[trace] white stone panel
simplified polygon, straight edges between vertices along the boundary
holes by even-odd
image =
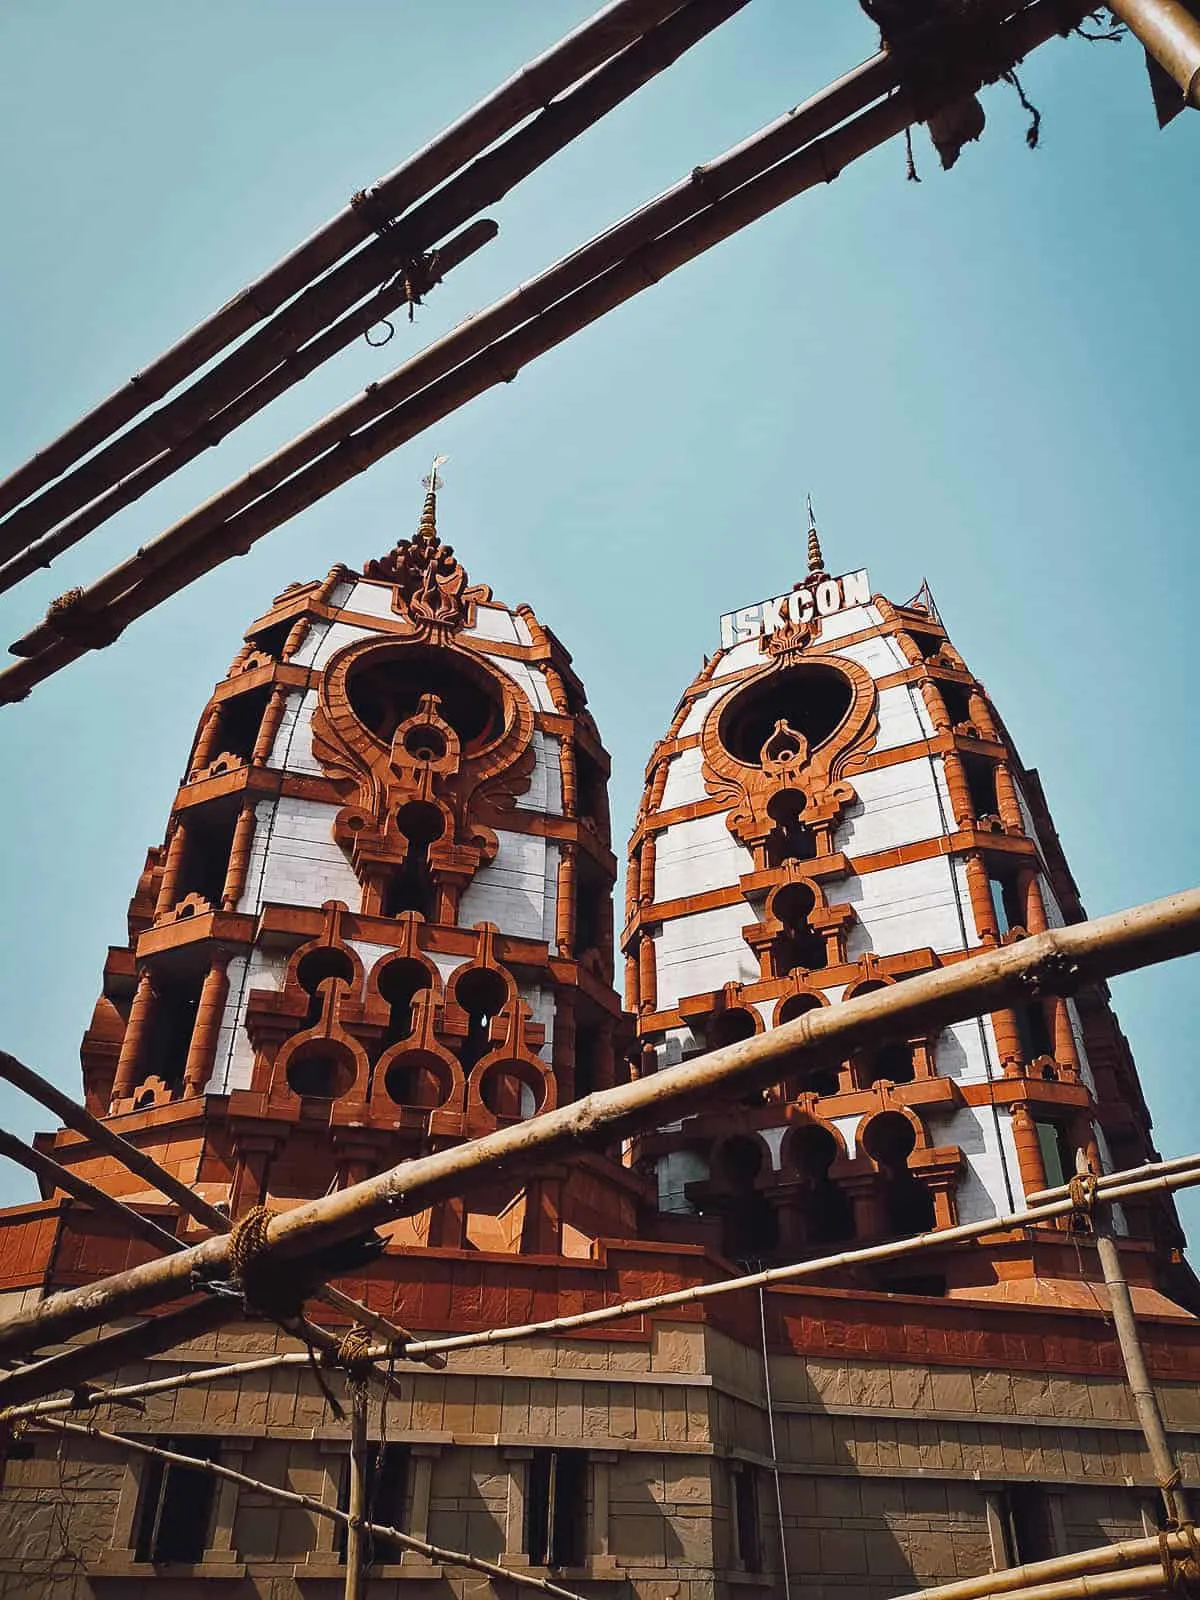
[[[377,944],[361,940],[347,940],[346,943],[352,948],[362,961],[364,976],[364,992],[366,982],[375,966],[387,956],[395,953],[395,947]]]
[[[317,645],[310,662],[306,663],[320,670],[326,667],[335,653],[356,640],[367,638],[388,638],[367,627],[354,626],[343,622],[335,622],[329,626],[324,636]]]
[[[848,960],[869,952],[887,956],[927,946],[938,952],[963,949],[959,910],[951,865],[945,856],[880,870],[827,884],[827,893],[830,904],[849,903],[857,911],[857,920],[851,927],[847,943]]]
[[[394,589],[392,585],[368,580],[357,581],[344,601],[339,601],[339,606],[354,613],[386,619],[399,620],[393,604]]]
[[[884,751],[927,738],[934,732],[924,704],[919,694],[911,694],[907,685],[898,685],[877,692],[878,735],[874,747],[874,751]]]
[[[495,860],[479,870],[463,894],[460,904],[459,924],[469,928],[481,922],[493,922],[500,930],[513,936],[541,940],[544,936],[546,865],[546,840],[538,836],[498,831],[499,848]]]
[[[881,620],[874,606],[854,606],[820,619],[821,625],[820,640],[823,644],[878,625]]]
[[[673,1008],[682,996],[716,990],[729,981],[752,982],[759,977],[759,967],[740,930],[754,918],[750,908],[740,903],[666,921],[655,939],[659,1009]]]
[[[714,679],[720,679],[757,665],[764,659],[760,647],[760,640],[756,638],[742,642],[726,653],[717,664],[714,674]]]
[[[854,662],[863,668],[875,679],[889,675],[907,666],[903,654],[890,636],[878,635],[870,638],[857,641],[840,648],[837,656]]]
[[[1010,1118],[1004,1110],[999,1115],[999,1130],[990,1108],[960,1107],[951,1112],[929,1112],[925,1118],[931,1141],[936,1145],[958,1145],[962,1150],[967,1165],[955,1192],[959,1221],[964,1224],[979,1221],[1007,1212],[1009,1208],[1006,1171],[1015,1202],[1022,1198],[1016,1151],[1012,1139]]]
[[[535,763],[528,791],[517,798],[516,805],[518,809],[559,816],[563,814],[560,740],[556,737],[535,729],[533,736]]]
[[[700,733],[708,714],[716,704],[730,690],[719,686],[708,690],[694,701],[679,731],[679,737],[688,737]]]
[[[702,753],[698,746],[683,751],[671,759],[660,807],[664,810],[706,799],[707,795],[702,776]]]
[[[558,882],[557,878],[561,849],[556,841],[546,840],[543,882],[543,908],[541,937],[550,950],[556,950],[556,929]],[[567,955],[567,951],[557,951],[558,954]]]
[[[311,720],[317,704],[317,690],[289,693],[279,727],[268,761],[269,766],[308,775],[321,775],[324,771],[312,752]]]
[[[519,995],[529,1008],[532,1022],[541,1024],[545,1029],[545,1041],[539,1053],[540,1057],[547,1062],[552,1061],[555,1017],[555,1001],[553,991],[538,985],[519,988]]]
[[[361,887],[347,859],[332,838],[332,824],[339,808],[321,803],[282,796],[275,801],[260,803],[256,810],[257,823],[247,880],[247,889],[239,903],[238,910],[256,914],[266,902],[317,907],[329,900],[340,900],[356,912],[361,906]]]
[[[519,620],[505,608],[481,604],[476,607],[475,625],[462,631],[468,636],[486,640],[513,644],[528,643],[529,639],[522,639],[517,626]]]
[[[978,1019],[970,1019],[951,1025],[938,1034],[934,1042],[934,1060],[938,1074],[964,1084],[985,1083],[988,1079],[990,1062],[992,1079],[998,1078],[1000,1074],[995,1051],[986,1028],[981,1032]]]
[[[933,768],[924,758],[857,774],[851,782],[859,797],[843,814],[844,819],[835,834],[835,848],[856,857],[938,837],[943,833],[943,817]]]
[[[548,685],[543,675],[523,661],[514,658],[489,656],[487,660],[490,666],[516,683],[527,699],[540,711],[553,713],[555,709]]]
[[[286,953],[253,948],[248,957],[236,956],[229,962],[228,973],[229,987],[215,1053],[213,1073],[206,1093],[226,1094],[235,1089],[250,1087],[255,1054],[245,1030],[244,1022],[250,994],[254,989],[277,990],[281,987],[288,960]]]
[[[741,876],[753,870],[753,856],[729,831],[724,813],[705,815],[673,825],[656,837],[654,897],[657,902],[672,900],[718,888],[736,886]]]

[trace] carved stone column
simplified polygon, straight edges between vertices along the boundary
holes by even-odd
[[[557,889],[555,935],[557,951],[560,956],[569,958],[574,954],[576,902],[577,860],[578,846],[572,843],[564,843],[560,848],[557,876]]]
[[[430,1509],[433,1464],[442,1451],[439,1444],[414,1444],[409,1447],[412,1475],[408,1520],[404,1527],[415,1538],[427,1541]],[[415,1565],[426,1563],[427,1557],[421,1552],[406,1548],[401,1556],[401,1564]]]
[[[969,691],[968,703],[970,720],[983,738],[992,741],[997,741],[999,736],[991,710],[986,698],[976,686]]]
[[[142,1078],[141,1066],[146,1041],[152,1022],[157,997],[149,969],[144,967],[140,972],[117,1064],[113,1087],[113,1103],[128,1097]]]
[[[1018,834],[1024,834],[1024,821],[1014,783],[1007,762],[997,762],[995,768],[995,784],[999,814],[1007,832]]]
[[[921,694],[935,731],[939,733],[948,733],[951,728],[951,721],[944,699],[935,683],[930,678],[923,678],[919,685]]]
[[[648,830],[643,838],[639,857],[638,886],[638,896],[640,903],[644,906],[652,905],[655,897],[656,849],[656,833]]]
[[[212,1075],[220,1029],[229,988],[227,970],[231,952],[218,950],[214,955],[202,987],[184,1072],[184,1098],[201,1094]]]
[[[1013,1105],[1011,1112],[1011,1123],[1023,1190],[1026,1195],[1044,1190],[1047,1186],[1047,1177],[1036,1123],[1026,1103],[1018,1102]]]
[[[965,854],[963,859],[970,903],[979,938],[984,945],[996,945],[999,941],[999,929],[987,871],[980,852],[974,851]]]
[[[273,690],[266,706],[251,756],[251,764],[256,765],[264,765],[269,760],[283,717],[287,701],[287,688],[278,684]]]
[[[640,973],[639,962],[636,954],[631,952],[626,954],[625,963],[625,999],[627,1008],[634,1013],[640,1011]]]
[[[962,760],[956,750],[947,750],[943,755],[943,768],[956,824],[960,827],[967,827],[976,819],[968,781]]]
[[[280,658],[283,663],[289,662],[299,650],[310,630],[311,622],[307,615],[302,615],[294,621],[285,641]]]
[[[219,706],[214,706],[206,718],[195,748],[189,772],[195,774],[209,764],[218,752],[216,746],[220,727],[221,713]]]
[[[648,929],[642,929],[638,950],[639,984],[639,1010],[643,1012],[654,1012],[657,1008],[657,978],[654,940]]]
[[[576,765],[574,740],[570,736],[562,738],[559,748],[563,811],[565,816],[574,817],[578,814]]]
[[[1019,873],[1019,883],[1023,904],[1025,908],[1025,926],[1030,935],[1045,932],[1049,926],[1037,871],[1031,868]]]
[[[244,799],[234,830],[221,900],[222,910],[229,912],[235,911],[245,887],[256,823],[255,800],[249,796]]]
[[[155,919],[164,914],[174,906],[179,898],[179,886],[183,870],[188,841],[186,825],[181,818],[177,818],[168,843],[159,890],[154,912]]]
[[[239,1485],[226,1479],[218,1479],[212,1523],[202,1559],[205,1565],[233,1567],[240,1564],[234,1541]],[[250,1441],[222,1440],[219,1460],[235,1470],[244,1470],[243,1458],[251,1449]]]

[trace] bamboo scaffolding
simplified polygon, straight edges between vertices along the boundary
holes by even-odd
[[[1097,1575],[1083,1574],[1071,1579],[1035,1585],[1020,1590],[1004,1592],[1018,1595],[1024,1600],[1126,1600],[1133,1600],[1149,1592],[1174,1587],[1174,1578],[1161,1560],[1141,1566]]]
[[[789,1276],[806,1276],[847,1262],[844,1255],[808,1259],[793,1273],[791,1268],[775,1269],[631,1301],[621,1302],[565,1317],[414,1342],[413,1355],[441,1355],[490,1344],[527,1339],[644,1314],[681,1303],[680,1294],[698,1301],[721,1294],[766,1286],[768,1273],[776,1274],[774,1282],[786,1282]],[[243,1361],[196,1369],[97,1392],[8,1405],[2,1414],[6,1418],[42,1416],[142,1398],[218,1380],[258,1374],[281,1367],[308,1364],[306,1353],[287,1352]],[[1179,1180],[1174,1186],[1184,1187],[1200,1183],[1200,1155],[1196,1155],[1185,1170],[1179,1162],[1163,1163],[1160,1168],[1141,1167],[1110,1175],[1110,1184],[1144,1191],[1143,1179],[1157,1174]],[[947,1233],[943,1231],[895,1242],[895,1256],[947,1242]],[[995,1217],[988,1224],[970,1225],[1005,1231],[1014,1218]],[[1021,1215],[1034,1224],[1046,1219],[1043,1210],[1032,1208]],[[389,1355],[388,1345],[370,1347],[370,1357],[380,1361]],[[1,1400],[4,1379],[0,1379]]]
[[[365,317],[358,311],[322,335],[321,330],[375,286],[417,260],[484,207],[493,204],[747,4],[749,0],[690,0],[497,147],[481,156],[368,245],[308,289],[204,376],[0,522],[0,558],[25,553],[0,572],[0,593],[69,546],[218,440],[405,300],[404,283],[374,297],[380,303]],[[437,280],[471,253],[459,236],[436,250]],[[82,506],[87,510],[49,534],[62,519]],[[25,550],[41,533],[50,535]]]
[[[1179,88],[1185,105],[1200,109],[1200,18],[1179,0],[1114,0],[1110,7],[1115,17],[1126,25]]]
[[[1192,1155],[1149,1163],[1118,1172],[1101,1174],[1097,1177],[1097,1193],[1102,1196],[1104,1191],[1118,1181],[1127,1182],[1152,1174],[1169,1173],[1193,1168],[1200,1160],[1200,1155]],[[1069,1192],[1069,1184],[1061,1184],[1026,1196],[1029,1206],[1064,1198]]]
[[[679,7],[682,0],[613,0],[547,51],[525,66],[436,138],[374,184],[264,274],[257,278],[0,484],[0,512],[6,511],[60,474],[313,281],[349,251],[370,238],[380,225],[395,217],[563,91],[622,50]]]
[[[254,1490],[269,1497],[332,1520],[350,1529],[351,1515],[308,1495],[259,1480],[225,1465],[103,1430],[91,1425],[46,1418],[37,1420],[36,1426],[64,1434],[83,1436],[168,1463],[204,1472]],[[504,1567],[467,1553],[442,1547],[385,1524],[364,1521],[363,1529],[374,1537],[395,1542],[426,1556],[430,1562],[461,1567],[481,1572],[497,1580],[561,1597],[565,1600],[584,1600],[577,1592],[517,1568]]]
[[[103,1212],[118,1218],[131,1233],[159,1249],[175,1250],[181,1247],[180,1241],[171,1233],[106,1192],[6,1131],[0,1128],[0,1156],[5,1156],[33,1173],[52,1189],[57,1188]]]
[[[994,1595],[1022,1592],[1048,1581],[1091,1575],[1161,1558],[1164,1548],[1173,1556],[1185,1556],[1191,1553],[1191,1534],[1180,1531],[1157,1536],[1121,1541],[1087,1550],[1012,1567],[970,1578],[957,1580],[898,1596],[895,1600],[985,1600]]]
[[[0,1077],[31,1097],[60,1118],[65,1125],[122,1162],[124,1166],[181,1208],[185,1214],[218,1234],[228,1234],[233,1227],[230,1218],[153,1159],[36,1072],[10,1054],[0,1050]],[[330,1307],[389,1341],[392,1353],[402,1355],[413,1334],[329,1283],[314,1291],[315,1296]],[[172,1250],[185,1247],[175,1236],[162,1233]],[[337,1342],[319,1330],[317,1336],[330,1351]],[[432,1366],[445,1365],[437,1357],[424,1359]],[[316,1325],[306,1324],[310,1335]]]
[[[284,1258],[299,1256],[356,1235],[366,1227],[424,1208],[441,1195],[463,1193],[503,1171],[508,1177],[601,1138],[610,1139],[686,1114],[692,1106],[712,1106],[714,1094],[773,1082],[809,1055],[846,1052],[947,1024],[1033,993],[1058,992],[1200,948],[1200,890],[1193,890],[1096,920],[1048,931],[804,1016],[761,1034],[463,1144],[425,1155],[277,1216],[266,1231],[265,1253]],[[13,1314],[0,1325],[0,1354],[20,1353],[221,1278],[228,1271],[229,1237],[216,1236],[179,1253],[130,1269],[82,1289],[62,1291]],[[737,1287],[807,1275],[830,1266],[885,1259],[1063,1215],[1074,1209],[1070,1198],[1014,1214],[738,1279]],[[1189,1186],[1198,1180],[1193,1173],[1168,1173],[1109,1190],[1110,1200]],[[652,1304],[680,1303],[715,1291],[702,1285]],[[559,1319],[556,1325],[579,1325],[575,1319]],[[8,1400],[0,1378],[0,1405]]]
[[[69,617],[38,625],[10,647],[15,654],[34,657],[0,672],[0,703],[25,697],[30,688],[94,648],[112,642],[133,620],[280,525],[438,420],[500,382],[510,381],[522,367],[679,267],[805,190],[834,179],[845,166],[936,109],[902,89],[819,140],[812,135],[823,117],[840,123],[859,97],[875,99],[882,71],[877,62],[866,64],[713,165],[740,179],[732,191],[706,193],[708,168],[698,175],[702,209],[678,187],[424,353],[435,370],[484,335],[483,318],[517,319],[517,330],[493,342],[357,432],[348,432],[347,412],[365,403],[353,401],[150,543],[75,599]],[[1014,62],[1065,26],[1063,9],[1053,0],[1037,0],[998,31],[1002,59]],[[663,217],[682,205],[689,219],[627,250],[620,259],[567,295],[561,291],[586,255],[588,271],[604,250],[661,225]],[[527,319],[521,316],[522,297],[554,292],[554,303]],[[978,82],[972,75],[945,89],[946,100]],[[286,476],[320,445],[325,451],[311,466]],[[413,365],[394,376],[398,383],[413,382]],[[780,146],[790,141],[795,153],[780,160]],[[244,511],[229,509],[249,499]]]
[[[364,1524],[367,1512],[366,1495],[367,1455],[367,1400],[365,1386],[352,1380],[350,1386],[349,1484],[346,1558],[345,1600],[364,1600],[366,1589],[366,1544]]]

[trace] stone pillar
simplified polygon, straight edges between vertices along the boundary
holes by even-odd
[[[565,816],[572,817],[577,816],[577,783],[574,739],[568,736],[561,739],[559,748],[563,811]]]
[[[615,1566],[611,1548],[610,1469],[619,1459],[617,1451],[593,1450],[588,1452],[591,1469],[591,1522],[587,1547],[589,1562],[593,1570]]]
[[[948,733],[951,729],[951,721],[943,698],[936,684],[930,678],[923,678],[919,685],[922,697],[936,733]]]
[[[1015,786],[1007,762],[997,762],[995,768],[995,783],[999,815],[1007,833],[1024,834],[1024,822]]]
[[[999,930],[987,870],[981,855],[977,850],[965,854],[963,858],[969,897],[973,915],[981,942],[985,945],[996,945],[999,941]]]
[[[649,930],[644,928],[641,933],[638,949],[639,991],[639,1009],[644,1012],[657,1010],[657,981],[655,951],[655,944]]]
[[[978,687],[973,687],[969,692],[968,701],[970,720],[983,738],[995,742],[999,740],[998,731],[987,700]]]
[[[997,1572],[1008,1568],[1011,1564],[1007,1521],[1003,1491],[987,1491],[985,1495],[986,1521],[991,1557],[991,1570]]]
[[[227,912],[235,912],[245,886],[256,823],[255,802],[252,796],[244,799],[234,830],[221,900],[221,908]]]
[[[278,684],[273,690],[266,706],[251,756],[251,765],[265,765],[268,761],[282,721],[287,701],[287,688]]]
[[[651,779],[649,799],[647,808],[648,812],[657,811],[661,806],[668,775],[669,761],[664,758],[658,762]]]
[[[942,758],[945,776],[955,820],[959,827],[969,827],[976,819],[964,765],[956,750],[951,749],[944,752]]]
[[[229,988],[227,972],[230,952],[218,950],[213,956],[210,968],[203,982],[184,1072],[184,1098],[202,1093],[212,1075],[220,1029]]]
[[[327,1505],[338,1506],[343,1464],[346,1460],[347,1448],[343,1441],[321,1440],[317,1447],[321,1451],[324,1482],[319,1498]],[[328,1569],[337,1567],[336,1542],[340,1526],[332,1518],[314,1517],[314,1541],[303,1561],[303,1565]]]
[[[555,936],[557,951],[561,957],[570,957],[574,952],[576,900],[576,866],[578,846],[572,843],[564,843],[560,848],[557,875],[557,890]]]
[[[625,999],[627,1008],[635,1014],[640,1008],[640,971],[638,957],[631,952],[626,954],[625,963]]]
[[[639,860],[638,883],[638,896],[640,903],[644,906],[652,905],[655,897],[656,847],[656,833],[648,830],[643,837]]]
[[[285,641],[280,658],[283,663],[289,662],[296,654],[306,638],[310,628],[310,620],[306,615],[302,615],[294,621]]]
[[[114,1517],[113,1530],[108,1549],[101,1555],[98,1567],[100,1571],[109,1566],[122,1568],[134,1561],[136,1550],[135,1521],[140,1500],[143,1476],[150,1465],[150,1457],[131,1455],[124,1464],[119,1495]]]
[[[873,1172],[850,1174],[837,1180],[838,1185],[850,1200],[853,1213],[855,1237],[859,1240],[871,1240],[882,1234],[883,1228],[879,1200],[877,1175]]]
[[[627,924],[631,921],[638,906],[639,898],[641,843],[632,851],[629,859],[625,885],[625,919]]]
[[[1002,1069],[1008,1072],[1012,1063],[1024,1064],[1025,1056],[1025,1049],[1020,1033],[1015,1012],[1010,1008],[1002,1008],[992,1013],[991,1018],[996,1041],[997,1051]]]
[[[509,1467],[508,1497],[505,1524],[504,1558],[511,1562],[522,1562],[525,1556],[525,1518],[529,1468],[533,1453],[531,1448],[506,1447],[501,1452]]]
[[[214,706],[206,718],[198,738],[190,768],[190,773],[194,774],[209,764],[217,753],[216,745],[220,727],[221,713],[219,706]]]
[[[404,1529],[418,1539],[427,1540],[430,1508],[432,1471],[434,1461],[442,1451],[439,1444],[414,1444],[409,1448],[412,1476],[408,1519]],[[406,1548],[401,1557],[401,1564],[424,1564],[428,1558],[421,1552]]]
[[[177,817],[168,843],[158,895],[155,906],[154,915],[156,919],[170,910],[179,898],[179,887],[184,865],[188,841],[186,824]]]
[[[315,592],[314,599],[321,604],[330,604],[334,592],[347,573],[347,569],[340,563],[332,567]]]
[[[1019,874],[1019,880],[1022,902],[1025,909],[1025,928],[1031,934],[1037,934],[1047,930],[1048,924],[1044,901],[1036,869],[1029,868]]]
[[[157,997],[149,969],[144,967],[139,974],[136,988],[118,1058],[113,1087],[113,1103],[128,1097],[142,1078],[141,1066],[146,1040],[152,1021]]]
[[[1026,1104],[1019,1102],[1013,1105],[1011,1112],[1011,1121],[1022,1186],[1026,1196],[1044,1190],[1047,1186],[1047,1178],[1036,1123]]]
[[[1081,1065],[1074,1033],[1071,1024],[1068,1002],[1064,996],[1054,996],[1051,1001],[1052,1010],[1051,1017],[1055,1061],[1072,1075],[1075,1081],[1079,1080]]]
[[[205,1565],[226,1566],[239,1566],[240,1562],[234,1543],[234,1537],[239,1485],[226,1479],[217,1479],[214,1512],[208,1540],[202,1559]],[[251,1448],[250,1441],[222,1440],[220,1452],[220,1462],[236,1470],[243,1470],[243,1458]]]

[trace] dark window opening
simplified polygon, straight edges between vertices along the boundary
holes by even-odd
[[[827,966],[827,949],[824,937],[809,926],[808,919],[815,907],[815,895],[806,884],[799,883],[786,886],[776,894],[773,903],[774,914],[783,927],[776,946],[776,976],[785,976],[794,971],[819,969]]]
[[[585,1451],[536,1449],[529,1463],[525,1512],[525,1548],[531,1565],[558,1568],[578,1567],[584,1564],[587,1509],[587,1457]]]
[[[1025,910],[1019,882],[1015,871],[989,866],[988,875],[994,912],[997,920],[998,931],[1002,937],[1015,928],[1025,928]]]
[[[157,1077],[173,1090],[182,1086],[188,1053],[195,1025],[200,996],[202,979],[166,978],[155,975],[156,996],[141,1062],[141,1078]]]
[[[405,1532],[410,1458],[409,1445],[390,1444],[368,1444],[365,1465],[365,1500],[367,1520]],[[393,1540],[367,1533],[365,1554],[368,1564],[399,1563],[405,1547]],[[348,1456],[343,1460],[339,1475],[337,1504],[340,1511],[349,1510],[350,1462]],[[335,1546],[339,1563],[346,1562],[347,1529],[339,1523]]]
[[[801,1093],[812,1092],[822,1097],[838,1093],[840,1088],[839,1072],[836,1063],[829,1061],[814,1061],[799,1072],[788,1077],[784,1084],[786,1098],[791,1099]],[[813,994],[798,994],[790,997],[780,1008],[778,1015],[779,1025],[791,1021],[821,1006],[821,1001]]]
[[[310,951],[301,957],[296,968],[296,981],[309,996],[309,1004],[300,1032],[315,1027],[321,1018],[323,1007],[323,985],[327,980],[336,979],[352,984],[355,976],[354,962],[346,951],[331,947],[322,947]]]
[[[433,1110],[443,1105],[450,1096],[452,1085],[446,1063],[434,1054],[415,1049],[401,1052],[387,1067],[384,1080],[385,1091],[395,1104],[421,1110]]]
[[[887,1081],[897,1084],[913,1082],[915,1075],[912,1046],[905,1042],[894,1042],[865,1053],[860,1069],[861,1087],[870,1087],[878,1082]]]
[[[952,681],[938,679],[937,685],[952,726],[971,722],[971,692],[967,685]]]
[[[973,813],[977,819],[998,814],[999,807],[996,784],[996,764],[982,756],[966,755],[961,757],[966,777]]]
[[[855,1232],[853,1210],[847,1196],[829,1176],[829,1170],[839,1154],[837,1142],[828,1129],[811,1125],[797,1129],[788,1146],[789,1160],[804,1189],[802,1220],[807,1242],[814,1244],[835,1243],[852,1238]]]
[[[256,744],[271,691],[269,686],[264,685],[223,701],[219,706],[217,735],[213,746],[213,762],[224,754],[249,760]]]
[[[753,1037],[757,1030],[754,1013],[744,1007],[731,1007],[715,1014],[708,1024],[706,1041],[709,1049],[715,1050]],[[754,1089],[739,1096],[738,1103],[750,1106],[760,1106],[764,1100],[764,1090]]]
[[[602,1030],[597,1024],[578,1024],[575,1033],[574,1064],[574,1093],[576,1098],[583,1098],[599,1087],[599,1073],[602,1050]]]
[[[607,778],[600,764],[581,746],[577,744],[575,750],[576,794],[577,811],[580,817],[592,821],[601,837],[608,838],[609,818],[607,792]]]
[[[608,914],[610,906],[610,888],[597,865],[581,852],[577,865],[576,888],[575,953],[578,957],[592,949],[603,955],[607,953],[608,937]]]
[[[385,886],[381,911],[384,916],[396,916],[407,911],[416,912],[431,921],[436,913],[437,889],[429,859],[430,847],[444,832],[444,818],[436,806],[414,800],[399,809],[396,819],[398,830],[407,842],[404,858]]]
[[[247,636],[247,642],[255,652],[267,655],[277,661],[281,659],[283,650],[292,628],[297,619],[293,616],[262,628]]]
[[[497,1118],[510,1121],[521,1120],[536,1114],[544,1097],[544,1086],[536,1072],[526,1063],[513,1061],[496,1063],[487,1068],[480,1084],[480,1097],[485,1105]]]
[[[186,840],[176,894],[176,905],[190,894],[197,894],[215,908],[220,908],[228,870],[237,816],[237,811],[213,812],[208,806],[189,810],[182,825],[186,828]]]
[[[945,642],[943,636],[914,629],[909,629],[909,635],[917,646],[924,660],[928,660],[937,654]]]
[[[349,676],[347,691],[353,713],[379,738],[390,745],[397,726],[417,714],[423,694],[437,696],[437,713],[457,734],[465,757],[477,754],[502,734],[504,724],[503,709],[498,689],[484,670],[467,661],[424,646],[402,645],[386,652],[374,651]]]
[[[483,967],[467,971],[458,981],[455,990],[456,1003],[467,1013],[468,1030],[460,1052],[460,1059],[465,1071],[469,1071],[491,1048],[491,1022],[502,1009],[508,998],[507,987],[498,973]]]
[[[146,1458],[135,1519],[134,1558],[138,1563],[201,1563],[207,1546],[217,1479],[203,1470],[166,1463],[157,1458]],[[190,1436],[166,1441],[167,1447],[199,1458],[217,1460],[219,1440]]]
[[[350,1054],[329,1041],[316,1040],[301,1047],[289,1060],[287,1070],[287,1082],[293,1093],[303,1098],[331,1100],[337,1098],[348,1090],[354,1082],[355,1072],[353,1059]]]
[[[756,1186],[763,1162],[764,1148],[758,1140],[743,1136],[734,1136],[720,1145],[719,1170],[724,1178],[728,1197],[724,1210],[723,1249],[726,1256],[733,1261],[757,1260],[773,1255],[779,1247],[779,1224],[776,1212],[766,1197]]]
[[[896,1112],[884,1112],[869,1123],[863,1134],[863,1147],[876,1165],[880,1176],[879,1196],[884,1230],[888,1237],[907,1237],[932,1230],[936,1224],[932,1193],[909,1171],[908,1158],[915,1145],[916,1134],[908,1119]]]
[[[381,1044],[381,1052],[399,1043],[410,1035],[413,1029],[413,1005],[417,994],[429,988],[431,979],[428,970],[418,961],[406,957],[389,962],[379,974],[378,985],[380,995],[389,1006],[388,1025]]]
[[[1054,1056],[1053,1036],[1047,1018],[1045,1006],[1039,1002],[1035,1001],[1016,1008],[1015,1015],[1024,1061],[1031,1062],[1043,1056]]]
[[[1058,1551],[1046,1492],[1040,1484],[1017,1484],[1010,1486],[1005,1493],[1007,1529],[1012,1563],[1017,1564],[1054,1558]]]
[[[1076,1171],[1076,1158],[1075,1147],[1066,1127],[1059,1123],[1045,1120],[1036,1120],[1035,1124],[1048,1187],[1057,1187],[1068,1183]]]
[[[756,1474],[755,1468],[739,1463],[732,1472],[734,1527],[737,1562],[744,1571],[759,1573],[762,1569],[762,1559]]]
[[[719,720],[718,736],[731,757],[750,766],[760,765],[763,748],[780,722],[806,738],[811,750],[822,744],[837,729],[849,711],[853,700],[853,689],[849,679],[832,667],[807,663],[775,672],[735,694]]]
[[[776,825],[765,841],[768,865],[778,867],[789,861],[807,861],[817,856],[817,841],[815,833],[801,819],[808,800],[804,794],[794,790],[784,790],[771,798],[766,809]]]

